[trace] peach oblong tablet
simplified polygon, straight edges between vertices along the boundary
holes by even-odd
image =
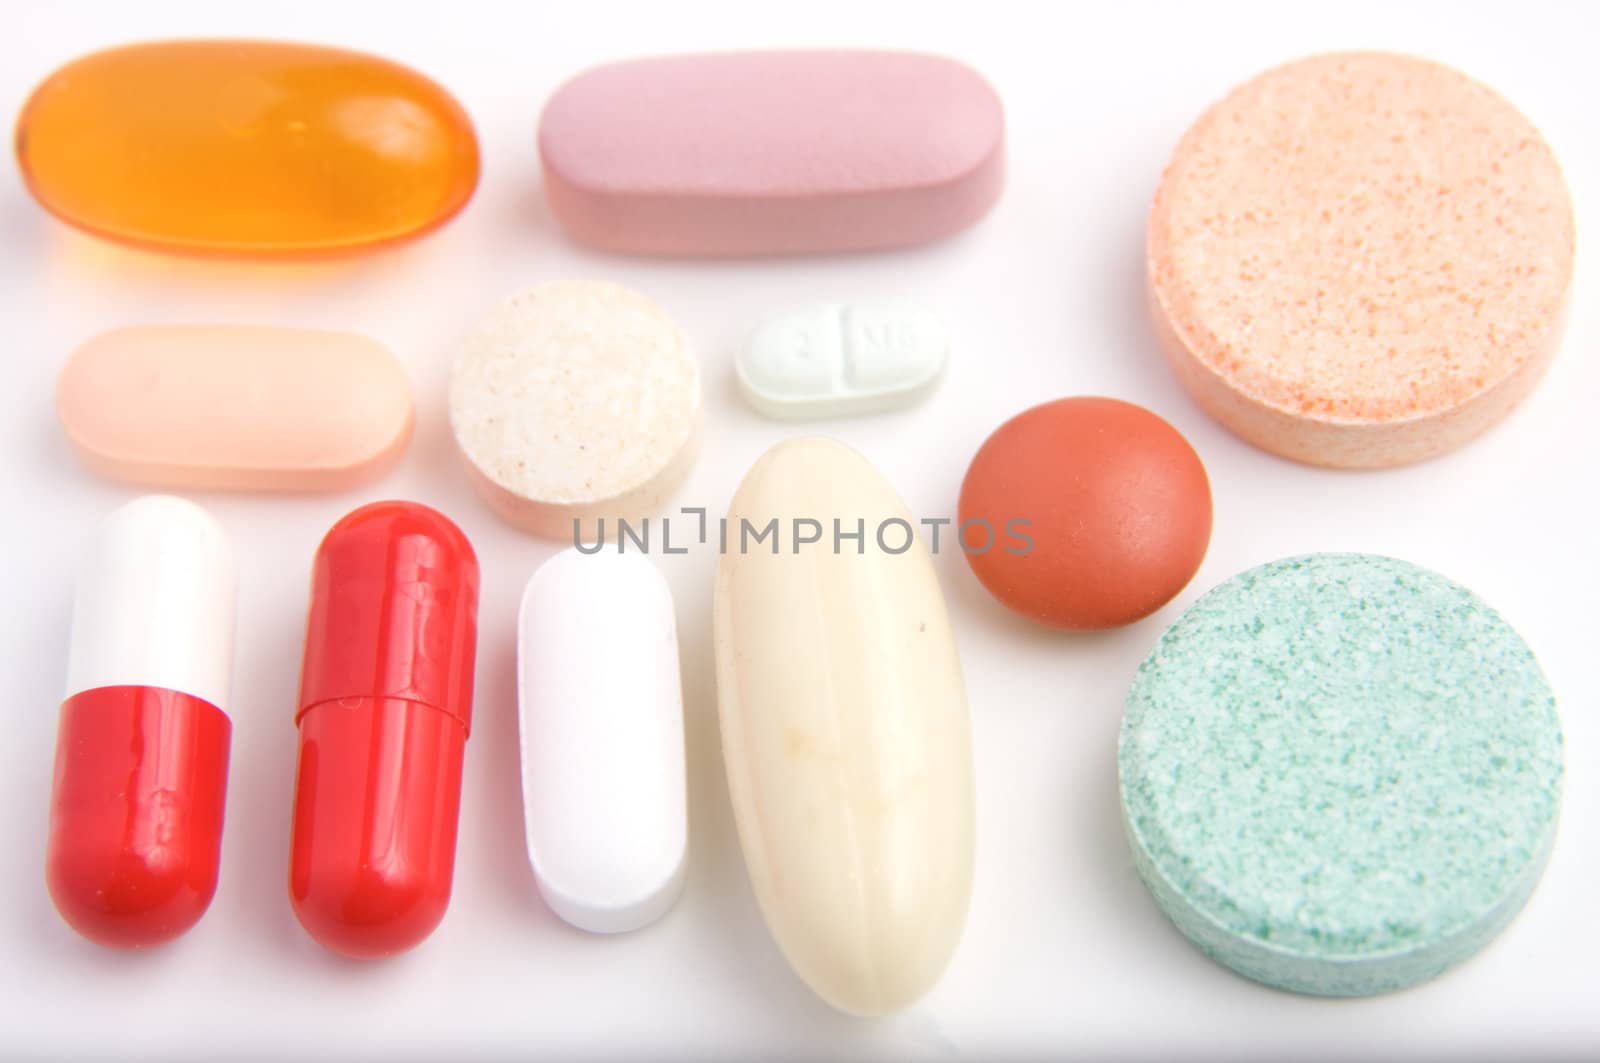
[[[1388,466],[1424,459],[1461,445],[1503,417],[1533,388],[1555,350],[1573,270],[1575,218],[1563,175],[1549,146],[1525,117],[1492,90],[1448,68],[1416,58],[1380,52],[1314,56],[1261,74],[1217,103],[1184,135],[1159,185],[1148,223],[1148,272],[1157,326],[1177,376],[1202,407],[1243,439],[1285,457],[1324,466]]]
[[[539,137],[546,195],[554,215],[576,240],[613,252],[661,256],[745,256],[859,251],[920,244],[954,233],[983,218],[1004,185],[1004,116],[999,96],[976,71],[949,58],[907,52],[816,50],[744,52],[657,57],[609,64],[584,72],[561,87],[543,110]]]
[[[396,463],[409,438],[414,417],[409,382],[400,364],[384,346],[365,337],[344,332],[226,325],[220,326],[133,326],[102,333],[75,350],[62,371],[57,384],[57,417],[80,459],[95,472],[115,479],[167,488],[308,491],[345,489],[376,477]]]

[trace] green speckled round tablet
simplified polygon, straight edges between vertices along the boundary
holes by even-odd
[[[1168,630],[1140,668],[1129,695],[1119,749],[1123,819],[1138,870],[1162,909],[1204,953],[1247,976],[1284,989],[1327,995],[1364,995],[1398,989],[1434,976],[1483,947],[1521,909],[1542,871],[1554,836],[1562,766],[1561,734],[1551,691],[1528,646],[1494,610],[1464,588],[1432,572],[1383,556],[1325,554],[1286,559],[1243,573],[1205,595]]]

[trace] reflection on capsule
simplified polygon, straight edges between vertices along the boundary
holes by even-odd
[[[228,701],[235,575],[232,553],[220,526],[199,507],[177,497],[152,495],[126,503],[104,520],[79,574],[73,616],[67,697],[61,708],[46,860],[48,890],[62,918],[87,938],[109,946],[143,947],[171,940],[195,924],[207,909],[217,886],[231,729],[224,707]]]
[[[418,944],[438,925],[448,904],[453,872],[464,747],[470,726],[479,570],[471,546],[456,525],[429,507],[407,502],[383,502],[361,507],[338,522],[325,537],[315,557],[299,712],[300,753],[292,831],[290,894],[295,913],[311,936],[330,949],[359,958],[390,955]]]

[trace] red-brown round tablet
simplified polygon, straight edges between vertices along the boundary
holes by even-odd
[[[1212,510],[1209,482],[1200,458],[1181,434],[1163,419],[1138,405],[1103,397],[1071,397],[1032,407],[999,427],[980,448],[964,479],[959,502],[960,544],[976,576],[997,599],[1012,610],[1047,626],[1077,630],[1113,628],[1144,618],[1173,598],[1193,578],[1211,538]]]

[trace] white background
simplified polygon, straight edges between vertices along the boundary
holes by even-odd
[[[0,793],[0,1056],[508,1056],[1171,1057],[1600,1057],[1600,764],[1596,402],[1600,400],[1600,282],[1587,243],[1600,212],[1600,26],[1595,7],[1503,4],[966,4],[831,2],[480,4],[142,2],[100,6],[11,6],[0,29],[0,114],[14,114],[35,82],[77,54],[128,40],[183,35],[262,35],[354,46],[413,64],[455,91],[477,122],[486,164],[481,188],[461,218],[420,243],[368,257],[317,265],[222,264],[125,250],[66,230],[33,205],[11,166],[0,172],[0,272],[5,578]],[[678,595],[690,751],[692,861],[683,900],[660,924],[631,936],[600,940],[567,928],[541,905],[524,857],[511,644],[517,595],[531,570],[555,549],[499,524],[460,473],[448,436],[443,393],[454,342],[496,301],[533,282],[570,275],[603,276],[648,292],[683,323],[703,364],[708,413],[705,453],[676,501],[720,511],[754,458],[790,431],[744,409],[730,382],[734,347],[761,315],[801,301],[873,294],[912,295],[943,312],[958,343],[944,388],[913,411],[818,426],[869,454],[921,516],[950,516],[968,459],[992,428],[1032,403],[1072,393],[1111,394],[1149,406],[1184,431],[1210,468],[1217,512],[1210,554],[1192,586],[1158,615],[1115,633],[1070,636],[1029,626],[990,601],[956,553],[938,558],[967,672],[975,733],[980,815],[976,884],[965,938],[941,983],[907,1014],[870,1022],[831,1013],[792,976],[764,929],[744,875],[719,762],[709,644],[710,550],[658,559]],[[1285,995],[1238,978],[1201,957],[1162,918],[1135,877],[1119,828],[1113,751],[1124,689],[1158,634],[1197,594],[1249,565],[1309,550],[1374,550],[1417,561],[1466,583],[1499,608],[1536,648],[1560,699],[1569,752],[1563,823],[1549,871],[1525,912],[1488,951],[1432,984],[1383,998],[1338,1002]],[[1579,214],[1580,263],[1566,343],[1541,387],[1508,421],[1462,451],[1414,468],[1352,474],[1303,468],[1250,449],[1211,423],[1180,391],[1159,358],[1142,305],[1145,208],[1172,145],[1203,108],[1241,79],[1304,53],[1347,47],[1401,48],[1448,62],[1499,88],[1540,126],[1564,164]],[[95,519],[135,491],[88,475],[74,462],[52,416],[53,378],[71,348],[99,330],[126,323],[206,321],[333,327],[372,334],[397,351],[415,381],[419,429],[403,464],[385,480],[346,494],[312,497],[203,496],[234,538],[242,561],[232,764],[220,889],[206,918],[182,940],[144,955],[105,951],[80,940],[54,914],[42,880],[46,812],[75,556]],[[879,45],[948,52],[986,72],[1008,105],[1010,184],[995,212],[975,230],[929,249],[836,259],[685,263],[600,257],[567,244],[542,204],[534,136],[541,103],[563,79],[596,62],[654,52],[771,45]],[[402,958],[364,965],[326,953],[297,926],[285,893],[296,698],[310,557],[324,529],[355,505],[385,496],[423,500],[457,519],[476,544],[484,571],[475,727],[469,743],[453,906],[433,938]]]

